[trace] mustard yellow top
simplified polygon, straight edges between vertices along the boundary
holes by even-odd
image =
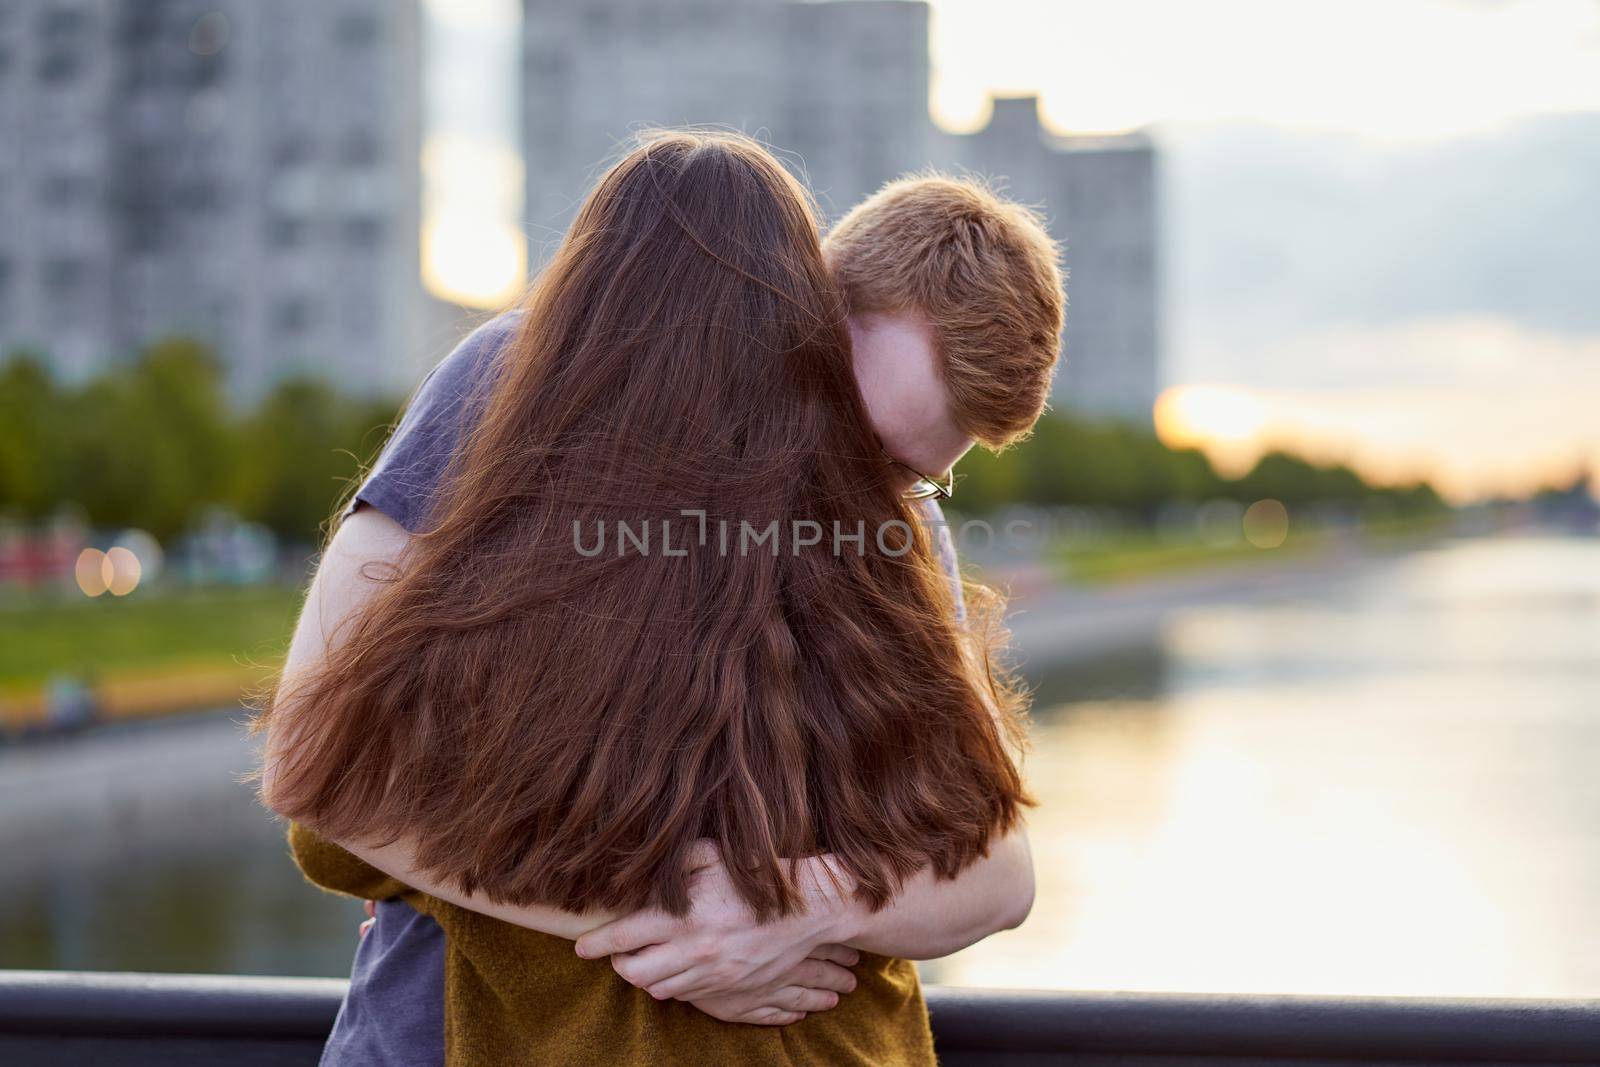
[[[865,954],[853,970],[859,984],[834,1007],[782,1028],[724,1023],[678,1001],[658,1001],[617,976],[607,960],[583,960],[574,953],[572,943],[463,909],[405,886],[305,827],[291,823],[288,838],[294,858],[309,881],[323,889],[363,899],[400,898],[437,921],[445,933],[445,1048],[449,1067],[516,1067],[520,1065],[632,1065],[693,1064],[912,1067],[935,1064],[929,1021],[916,969],[908,960]]]

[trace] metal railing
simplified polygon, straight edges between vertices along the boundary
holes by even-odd
[[[926,989],[941,1064],[948,1067],[1065,1064],[1100,1067],[1223,1067],[1227,1065],[1318,1067],[1359,1064],[1421,1065],[1600,1064],[1600,1000],[1470,999],[1171,994],[1108,992],[1010,992],[934,986]],[[197,1064],[314,1065],[346,985],[342,980],[0,970],[0,1063],[12,1067],[79,1063],[119,1067]]]

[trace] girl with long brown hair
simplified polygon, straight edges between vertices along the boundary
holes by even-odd
[[[1013,838],[1026,800],[1013,752],[1019,737],[1019,695],[991,657],[993,603],[979,594],[958,624],[956,600],[917,509],[902,496],[903,475],[872,428],[852,371],[845,309],[820,257],[817,226],[802,188],[755,143],[734,135],[672,133],[652,137],[607,172],[541,274],[486,383],[486,399],[442,478],[424,523],[380,573],[360,566],[335,632],[297,638],[280,688],[260,720],[270,730],[263,785],[266,803],[405,883],[446,931],[450,1058],[461,1062],[644,1062],[739,1057],[753,1062],[925,1062],[932,1058],[915,973],[900,946],[921,944],[916,926],[942,905],[908,909],[907,900],[942,901],[952,926],[983,928],[968,895],[939,897]],[[838,1005],[781,1030],[716,1022],[720,1001],[774,986],[807,964],[867,956]],[[563,939],[587,932],[589,953],[620,957],[585,961]],[[717,957],[717,939],[740,946],[740,958]]]

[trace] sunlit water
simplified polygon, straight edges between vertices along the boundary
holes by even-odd
[[[1491,995],[1600,995],[1600,674],[1600,540],[1523,539],[1456,543],[1366,565],[1307,595],[1170,610],[1146,640],[1093,660],[1042,668],[1030,778],[1040,803],[1030,820],[1038,877],[1038,902],[1026,925],[924,969],[931,981],[1007,987]],[[97,739],[171,754],[137,758],[143,776],[190,783],[130,802],[114,747],[69,787],[77,814],[41,820],[36,811],[8,836],[0,809],[0,966],[337,974],[347,971],[360,909],[306,888],[287,859],[279,836],[228,777],[247,763],[222,722],[213,720]]]

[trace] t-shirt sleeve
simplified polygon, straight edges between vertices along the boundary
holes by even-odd
[[[966,616],[961,578],[954,537],[936,499],[924,500],[925,520],[929,526],[933,545],[943,569],[950,581],[958,622],[965,624]]]
[[[346,517],[363,503],[379,509],[409,532],[416,533],[424,526],[440,483],[457,448],[480,413],[492,382],[496,359],[516,330],[520,313],[510,312],[484,323],[465,338],[427,374],[411,398],[401,418],[376,461],[346,507]]]

